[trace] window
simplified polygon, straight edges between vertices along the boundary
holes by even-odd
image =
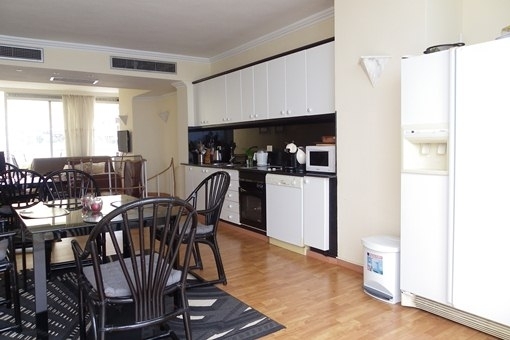
[[[115,155],[117,151],[117,136],[119,113],[119,106],[117,101],[99,101],[97,99],[94,108],[94,155]]]
[[[7,155],[14,156],[20,167],[30,167],[33,158],[46,157],[66,157],[65,132],[62,101],[60,97],[13,95],[6,95],[5,130]],[[94,155],[114,155],[117,150],[118,108],[118,100],[96,100],[94,111]]]

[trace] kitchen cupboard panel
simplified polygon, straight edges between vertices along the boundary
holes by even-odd
[[[253,67],[253,73],[254,79],[253,83],[254,111],[253,115],[249,117],[249,120],[253,120],[266,119],[268,118],[268,67],[267,63],[261,63],[263,64],[258,64]]]
[[[242,120],[247,121],[253,118],[254,116],[254,69],[255,68],[251,67],[240,70],[241,84],[241,90]]]
[[[204,125],[217,124],[222,122],[222,117],[225,117],[226,105],[226,76],[221,76],[196,84],[197,94],[198,92],[198,125]]]
[[[236,71],[226,75],[226,103],[225,114],[222,119],[222,123],[229,123],[241,121],[242,116],[241,93],[241,71]]]
[[[305,70],[306,64],[305,51],[301,51],[290,55],[272,60],[268,62],[268,112],[269,118],[284,118],[294,116],[306,115],[306,75]]]
[[[306,109],[307,105],[306,100],[306,55],[305,51],[302,51],[286,56],[285,60],[286,64],[285,66],[286,72],[286,116],[301,116],[306,114]]]
[[[307,114],[322,114],[335,112],[334,89],[334,75],[335,71],[334,66],[334,42],[329,42],[306,50],[306,60],[307,104]]]
[[[304,245],[326,251],[330,249],[329,238],[330,194],[329,191],[329,179],[325,178],[304,176],[303,197],[304,239]]]
[[[268,75],[268,114],[269,118],[283,118],[286,114],[285,87],[285,56],[280,58],[269,61],[267,65]]]

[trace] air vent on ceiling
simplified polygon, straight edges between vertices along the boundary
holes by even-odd
[[[5,59],[25,60],[34,61],[43,61],[43,49],[35,48],[27,48],[15,46],[0,45],[0,58]]]
[[[130,59],[125,58],[111,57],[111,67],[115,69],[126,69],[144,71],[157,72],[172,73],[176,73],[176,63],[169,63],[152,61],[148,60]]]

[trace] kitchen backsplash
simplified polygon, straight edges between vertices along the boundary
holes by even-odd
[[[232,143],[235,142],[235,149],[234,153],[240,158],[244,156],[246,150],[254,145],[259,149],[266,150],[267,146],[271,145],[274,151],[283,151],[287,143],[294,141],[296,145],[300,146],[313,145],[321,142],[321,136],[336,136],[335,118],[333,114],[329,120],[316,122],[312,121],[293,123],[291,119],[280,124],[260,126],[256,127],[226,128],[214,130],[198,131],[189,130],[189,135],[190,163],[196,163],[197,159],[195,151],[200,142],[209,148],[212,144],[215,147],[221,146],[222,152],[224,162],[229,160]],[[243,158],[236,161],[244,161]]]

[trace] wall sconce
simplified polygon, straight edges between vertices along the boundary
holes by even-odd
[[[126,125],[128,120],[128,115],[119,115],[119,119],[121,120],[124,125]]]
[[[168,119],[169,115],[169,112],[167,111],[163,111],[165,112],[160,112],[159,115],[160,119],[166,123]]]
[[[361,56],[360,63],[371,82],[374,88],[379,79],[386,64],[391,57],[389,56]]]

